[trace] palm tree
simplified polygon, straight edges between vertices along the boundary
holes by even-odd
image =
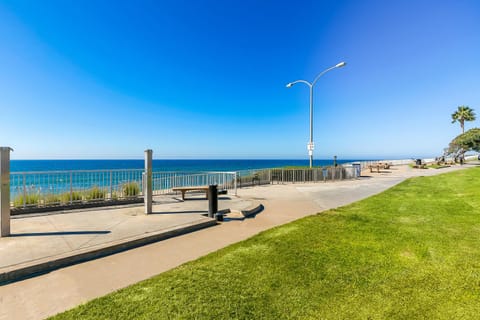
[[[463,105],[458,107],[457,111],[451,115],[452,119],[452,123],[454,123],[457,121],[459,122],[462,130],[462,133],[464,133],[464,122],[467,121],[473,121],[476,119],[475,114],[473,109],[472,109],[468,106]]]

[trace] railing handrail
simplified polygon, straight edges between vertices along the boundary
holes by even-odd
[[[14,171],[10,172],[11,175],[22,174],[61,174],[78,173],[88,173],[109,172],[130,172],[134,171],[137,172],[144,171],[144,169],[98,169],[94,170],[66,170],[44,171]]]
[[[153,173],[157,173],[174,174],[233,174],[238,171],[153,171]],[[252,169],[255,170],[263,170],[261,169]]]

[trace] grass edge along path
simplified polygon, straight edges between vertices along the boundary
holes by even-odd
[[[431,177],[412,178],[380,194],[350,205],[331,210],[265,231],[253,237],[111,294],[96,299],[57,316],[52,319],[460,319],[477,319],[480,311],[480,167]]]

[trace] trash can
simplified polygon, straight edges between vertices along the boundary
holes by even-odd
[[[352,167],[354,168],[355,176],[356,178],[361,176],[361,164],[359,163],[352,163]]]
[[[422,159],[416,159],[416,164],[417,166],[421,166],[422,164]]]
[[[218,192],[217,185],[209,185],[208,192],[208,216],[215,219],[215,215],[218,211]]]

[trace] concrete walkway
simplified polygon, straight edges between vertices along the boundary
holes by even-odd
[[[208,205],[204,195],[189,195],[189,200],[183,201],[170,196],[156,197],[156,203],[153,207],[153,214],[143,215],[144,208],[141,204],[119,207],[46,213],[42,214],[13,216],[11,226],[11,237],[0,238],[0,285],[40,273],[118,252],[212,226],[217,224],[214,219],[206,217]],[[232,196],[220,196],[219,201],[219,209],[237,212],[250,209],[258,202]]]
[[[253,218],[244,220],[231,219],[214,227],[197,231],[98,259],[56,270],[44,275],[8,284],[0,287],[0,319],[41,319],[73,307],[79,304],[163,272],[231,244],[248,238],[262,231],[320,211],[354,202],[385,190],[409,177],[424,175],[432,175],[470,167],[466,165],[442,169],[416,170],[405,166],[393,168],[380,173],[364,173],[365,176],[357,180],[309,184],[269,185],[240,189],[237,198],[229,200],[241,209],[254,206],[259,203],[264,204],[265,210]],[[96,243],[98,237],[109,237],[111,233],[83,234],[34,235],[39,240],[59,237],[57,242],[62,244],[63,248],[81,248]],[[196,211],[194,207],[205,201],[194,200],[183,203],[163,204],[172,206],[173,212],[185,211],[183,214],[157,215],[151,220],[161,217],[176,217],[183,219],[200,216],[186,213]],[[99,220],[108,222],[112,228],[102,227],[93,231],[115,230],[115,222],[105,217]],[[128,221],[133,213],[143,208],[127,208],[122,221]],[[27,234],[31,231],[18,229],[13,222],[13,232]],[[8,238],[9,246],[16,241],[30,236]],[[65,223],[72,214],[64,214],[60,219]],[[123,228],[120,223],[118,228],[129,234],[129,228]],[[5,265],[2,251],[0,251],[1,263]],[[3,239],[0,243],[0,250],[4,250]],[[30,242],[31,247],[38,246],[37,242]],[[163,212],[166,207],[154,209]],[[102,214],[110,210],[100,210]],[[145,227],[151,225],[140,223]],[[86,227],[81,230],[92,230]],[[80,238],[72,240],[76,235]]]

